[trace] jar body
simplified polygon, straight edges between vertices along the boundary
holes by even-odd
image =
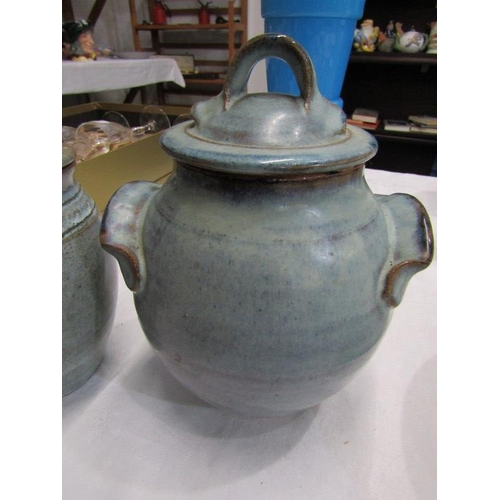
[[[65,396],[79,387],[95,373],[103,357],[106,344],[113,324],[117,294],[117,275],[116,262],[102,250],[99,241],[100,216],[93,201],[72,179],[72,172],[63,172],[63,195],[62,218],[63,224],[62,249],[62,395]],[[64,175],[71,177],[65,180]],[[66,183],[66,195],[64,189]]]
[[[284,180],[256,178],[239,178],[198,170],[179,163],[174,174],[153,198],[144,223],[143,244],[146,273],[143,288],[135,293],[136,307],[144,332],[171,372],[182,384],[208,403],[254,416],[278,416],[311,407],[338,391],[370,357],[387,327],[390,311],[382,296],[384,270],[389,258],[388,232],[383,212],[364,180],[362,166],[340,173]]]
[[[212,99],[196,103],[191,112],[193,119],[165,130],[160,141],[162,148],[176,160],[175,172],[161,188],[152,182],[138,181],[121,186],[108,203],[101,228],[101,245],[118,260],[126,284],[133,292],[140,323],[152,346],[157,350],[171,373],[188,389],[211,404],[253,416],[277,416],[312,407],[342,388],[373,353],[388,325],[391,310],[400,303],[411,276],[429,266],[434,252],[430,219],[421,203],[409,195],[375,196],[363,179],[364,164],[376,154],[377,142],[370,133],[346,124],[343,111],[319,93],[311,59],[299,44],[286,35],[264,34],[250,39],[231,61],[223,91]],[[300,90],[300,96],[277,94],[247,94],[245,85],[256,62],[273,56],[290,65]]]

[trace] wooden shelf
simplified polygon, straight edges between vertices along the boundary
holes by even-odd
[[[232,28],[228,22],[223,24],[210,24],[206,25],[194,24],[174,24],[156,25],[138,24],[134,25],[134,29],[140,31],[169,31],[212,30],[228,30]],[[245,31],[245,27],[242,23],[238,22],[234,22],[232,26],[235,31]]]
[[[385,130],[381,124],[376,130],[368,129],[363,129],[378,138],[408,141],[408,140],[417,142],[424,141],[435,143],[437,142],[437,134],[429,133],[424,133],[409,131],[393,131]]]
[[[398,52],[385,53],[381,52],[366,53],[364,52],[352,52],[348,63],[379,64],[397,64],[420,65],[424,64],[437,66],[437,55],[433,54],[418,53],[414,54],[410,54]]]
[[[199,10],[199,6],[194,8],[180,8],[170,9],[173,17],[176,16],[197,16]],[[227,16],[229,13],[229,7],[210,7],[209,9],[211,14],[215,16]],[[234,15],[242,16],[242,11],[241,7],[234,7]],[[195,4],[194,0],[192,3]]]
[[[224,85],[225,81],[224,79],[207,79],[187,78],[185,79],[186,85],[187,87],[192,86],[197,84],[202,85]]]
[[[234,0],[227,0],[227,7],[219,7],[209,8],[212,18],[221,16],[228,21],[224,23],[198,24],[198,16],[199,8],[188,8],[196,2],[186,0],[183,5],[187,8],[170,9],[170,16],[165,24],[153,24],[139,23],[143,18],[137,16],[136,0],[129,0],[129,5],[135,50],[139,51],[146,50],[142,45],[140,33],[149,33],[151,37],[151,50],[157,53],[164,53],[171,49],[173,53],[180,50],[197,50],[195,62],[195,66],[206,68],[214,67],[218,68],[217,75],[225,72],[236,52],[247,40],[247,0],[240,0],[239,7],[235,7]],[[165,95],[174,94],[190,96],[203,95],[214,95],[218,93],[224,84],[224,79],[218,78],[186,78],[186,89],[173,88],[167,84],[161,83],[157,85],[159,104],[165,104]],[[227,50],[227,58],[223,55],[217,55],[225,60],[213,61],[214,55],[207,52],[215,49],[222,49]],[[154,0],[148,0],[149,14],[149,19],[153,19],[152,12],[154,5]],[[193,22],[183,22],[192,20]]]
[[[375,137],[385,139],[389,139],[397,141],[399,140],[401,141],[410,142],[421,143],[422,141],[430,143],[437,143],[437,134],[432,134],[413,132],[407,132],[387,131],[382,129],[368,132],[372,132]]]

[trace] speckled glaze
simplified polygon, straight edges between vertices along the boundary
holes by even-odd
[[[99,243],[99,230],[101,219],[94,202],[74,179],[75,159],[73,150],[63,146],[62,181],[62,395],[65,396],[79,387],[92,376],[97,369],[102,359],[105,347],[114,319],[117,291],[117,275],[116,262],[103,251]]]
[[[288,37],[266,34],[250,40],[234,59],[222,94],[193,108],[194,121],[179,124],[163,133],[161,146],[177,160],[174,173],[162,187],[145,181],[126,184],[109,201],[101,228],[101,244],[118,259],[127,285],[134,293],[136,308],[145,334],[172,374],[196,395],[214,405],[252,416],[279,416],[314,406],[341,389],[374,352],[388,325],[392,308],[399,305],[410,277],[430,264],[433,252],[432,231],[427,213],[418,200],[408,195],[374,196],[364,180],[364,163],[376,153],[376,142],[369,133],[346,125],[342,110],[319,95],[310,59],[300,46]],[[245,84],[252,67],[261,57],[278,56],[291,65],[302,93],[297,97],[274,94],[246,94]]]

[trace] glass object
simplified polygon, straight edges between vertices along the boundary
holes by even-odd
[[[77,161],[84,161],[116,149],[133,141],[131,129],[121,124],[103,120],[93,120],[95,121],[84,122],[76,129],[74,147],[77,154]]]
[[[142,138],[146,135],[155,133],[168,128],[171,126],[169,118],[161,108],[157,106],[152,105],[144,108],[144,110],[139,117],[140,126],[131,127],[127,119],[120,112],[114,111],[109,111],[105,113],[103,117],[104,119],[121,125],[130,129],[132,134],[133,140],[137,140]]]
[[[185,113],[187,114],[182,114],[176,117],[173,124],[174,126],[180,123],[182,123],[188,121],[193,120],[193,118],[191,114]]]
[[[76,153],[76,162],[85,161],[114,150],[122,146],[130,144],[146,136],[166,129],[170,127],[170,120],[164,111],[159,106],[146,106],[139,117],[139,126],[131,127],[125,116],[117,111],[108,111],[103,115],[103,119],[84,122],[76,128],[68,126],[62,126],[62,142],[67,145],[72,146]]]

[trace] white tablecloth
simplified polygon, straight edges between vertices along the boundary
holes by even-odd
[[[99,58],[94,61],[62,61],[62,94],[73,94],[132,88],[162,82],[172,81],[185,88],[185,81],[175,60],[169,57],[152,55],[149,59],[125,59]]]
[[[394,312],[391,324],[377,352],[347,387],[318,406],[296,416],[276,419],[251,419],[213,408],[201,402],[169,376],[145,339],[136,316],[131,294],[121,280],[116,319],[103,362],[97,372],[86,384],[63,400],[63,499],[68,500],[327,500],[433,500],[436,496],[436,256],[432,265],[411,280],[402,303]],[[366,178],[373,191],[382,194],[404,192],[415,195],[426,206],[437,232],[436,178],[367,170]]]

